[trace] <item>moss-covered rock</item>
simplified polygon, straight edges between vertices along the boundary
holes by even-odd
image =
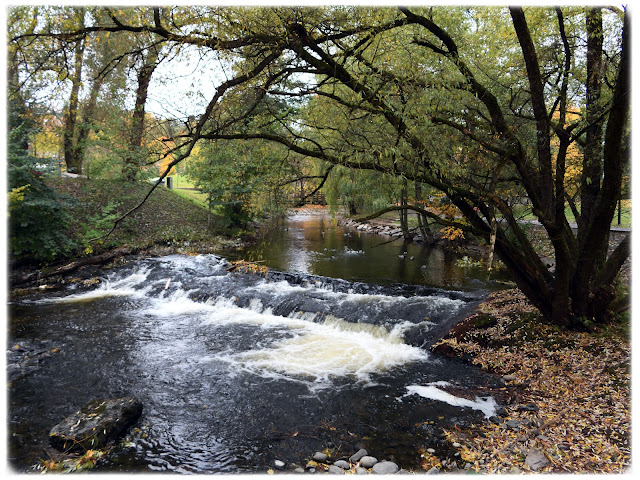
[[[77,451],[82,452],[89,449],[100,449],[122,437],[132,425],[136,423],[142,414],[143,406],[141,402],[133,396],[115,399],[99,400],[93,400],[84,405],[79,411],[66,418],[52,429],[49,436],[50,444],[59,451],[70,452]]]

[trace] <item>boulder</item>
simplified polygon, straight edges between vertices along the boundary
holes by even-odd
[[[129,428],[140,418],[143,408],[142,403],[134,397],[125,397],[116,399],[98,400],[93,400],[84,405],[81,409],[58,424],[50,430],[49,439],[51,446],[61,451],[70,452],[77,451],[82,452],[88,449],[100,449],[124,436]]]

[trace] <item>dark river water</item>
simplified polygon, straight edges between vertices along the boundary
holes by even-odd
[[[394,460],[403,468],[419,468],[419,447],[430,447],[440,428],[482,420],[494,414],[496,403],[486,390],[496,385],[495,379],[457,361],[433,357],[427,350],[445,325],[469,313],[488,290],[497,286],[483,281],[484,273],[456,266],[456,259],[439,250],[393,242],[381,245],[386,239],[337,228],[329,218],[315,215],[294,215],[256,247],[226,255],[170,256],[143,260],[106,271],[94,288],[73,287],[19,297],[9,305],[8,340],[8,464],[22,473],[56,453],[47,446],[49,429],[90,400],[135,395],[145,404],[141,421],[103,471],[126,472],[225,473],[263,473],[278,460],[303,466],[315,451],[328,449],[336,455],[350,455],[364,445],[376,458]],[[228,256],[265,260],[270,269],[266,276],[228,273]]]

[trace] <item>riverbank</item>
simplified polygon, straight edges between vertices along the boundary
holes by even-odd
[[[630,466],[630,355],[629,318],[621,319],[621,323],[597,328],[590,333],[562,331],[548,324],[516,288],[492,293],[474,313],[458,324],[431,349],[437,355],[453,357],[503,378],[505,387],[493,391],[494,396],[504,407],[499,415],[486,422],[444,431],[450,454],[445,456],[427,445],[418,454],[422,455],[422,468],[432,473],[465,471],[481,473],[624,473]],[[337,219],[338,223],[365,233],[380,234],[382,240],[402,242],[402,233],[393,218],[360,224],[345,216]],[[622,275],[627,278],[630,270],[628,261]],[[309,209],[308,213],[320,213],[320,209]],[[481,245],[477,251],[482,258]]]
[[[560,331],[546,323],[518,290],[507,290],[494,293],[479,307],[478,311],[459,324],[442,340],[431,349],[438,354],[460,358],[486,371],[501,375],[506,384],[500,393],[507,414],[499,420],[461,429],[444,431],[448,441],[457,446],[464,468],[480,473],[519,473],[533,471],[549,473],[624,473],[630,466],[630,408],[631,404],[630,341],[628,325],[623,323],[601,328],[591,333]],[[423,466],[428,470],[441,464],[440,459],[425,454]]]
[[[48,179],[47,183],[65,197],[71,220],[65,234],[76,244],[76,248],[47,265],[39,265],[24,259],[10,259],[8,277],[11,288],[34,288],[72,278],[86,279],[95,276],[96,269],[122,264],[125,260],[176,253],[189,254],[209,253],[223,249],[233,249],[244,245],[253,239],[224,229],[218,224],[215,216],[211,217],[201,205],[177,195],[163,187],[157,188],[142,206],[121,222],[113,231],[109,232],[115,220],[139,204],[152,186],[145,182],[128,183],[112,180],[60,177]]]

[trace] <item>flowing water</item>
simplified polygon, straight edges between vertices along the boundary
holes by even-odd
[[[277,459],[302,465],[315,451],[327,448],[350,455],[361,444],[379,458],[393,459],[406,469],[419,467],[419,450],[439,427],[481,420],[494,414],[495,401],[481,392],[496,380],[456,361],[436,358],[426,350],[448,324],[469,312],[484,294],[478,287],[490,288],[443,261],[441,253],[412,246],[379,245],[382,238],[344,231],[322,216],[293,217],[267,242],[234,255],[269,258],[270,271],[265,275],[228,273],[228,260],[218,255],[175,255],[138,261],[106,272],[97,288],[74,287],[21,297],[10,304],[8,371],[9,382],[8,411],[9,460],[13,467],[23,472],[52,453],[46,445],[50,428],[91,399],[135,395],[145,404],[141,423],[106,469],[129,472],[165,471],[187,473],[264,472]]]

